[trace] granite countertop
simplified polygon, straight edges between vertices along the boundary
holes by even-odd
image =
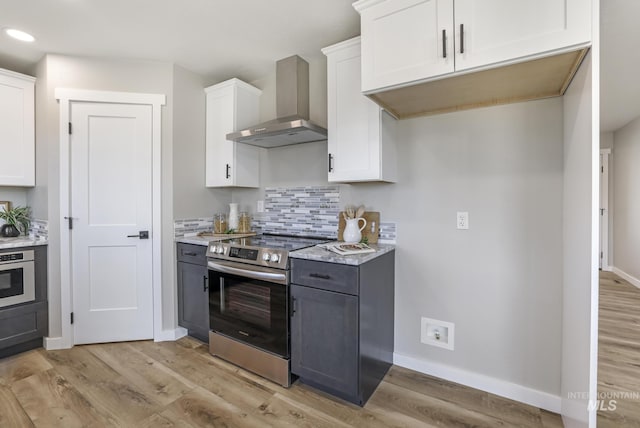
[[[212,241],[219,241],[227,239],[239,238],[246,237],[255,236],[256,234],[254,231],[249,233],[227,234],[214,236],[212,235],[199,236],[197,235],[180,237],[175,239],[175,243],[182,243],[196,245],[208,246],[208,243]]]
[[[294,258],[318,261],[340,264],[355,265],[357,266],[376,258],[391,251],[395,250],[395,245],[387,244],[369,244],[371,248],[375,249],[376,253],[369,253],[343,256],[321,247],[314,246],[291,252],[289,255],[290,258]]]
[[[19,236],[21,237],[9,238],[0,237],[0,250],[7,249],[45,245],[48,245],[48,240],[41,238],[35,238],[27,236]]]

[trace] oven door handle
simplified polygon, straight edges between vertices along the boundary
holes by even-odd
[[[253,279],[279,283],[285,285],[287,284],[287,275],[283,273],[275,273],[259,271],[242,268],[238,268],[210,261],[208,261],[208,266],[211,270],[223,273],[226,273],[241,276]]]

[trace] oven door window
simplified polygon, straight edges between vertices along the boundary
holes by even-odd
[[[24,278],[23,268],[16,268],[14,269],[0,270],[0,298],[5,298],[22,295],[24,293],[23,276]]]
[[[259,348],[285,357],[289,357],[288,342],[288,299],[286,286],[232,275],[209,271],[210,291],[209,301],[210,311],[210,326],[212,330],[234,338]]]

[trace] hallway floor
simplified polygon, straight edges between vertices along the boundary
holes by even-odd
[[[640,290],[628,282],[611,272],[601,271],[600,276],[599,342],[598,358],[598,388],[599,398],[604,400],[598,412],[598,428],[617,427],[640,427]],[[607,410],[614,406],[616,410]]]

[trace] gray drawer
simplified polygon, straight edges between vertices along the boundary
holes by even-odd
[[[291,282],[300,285],[308,286],[320,289],[355,295],[359,295],[358,284],[359,267],[354,266],[306,260],[302,259],[291,259]]]
[[[201,265],[207,265],[206,252],[209,246],[195,245],[191,244],[177,243],[177,261],[191,263]]]

